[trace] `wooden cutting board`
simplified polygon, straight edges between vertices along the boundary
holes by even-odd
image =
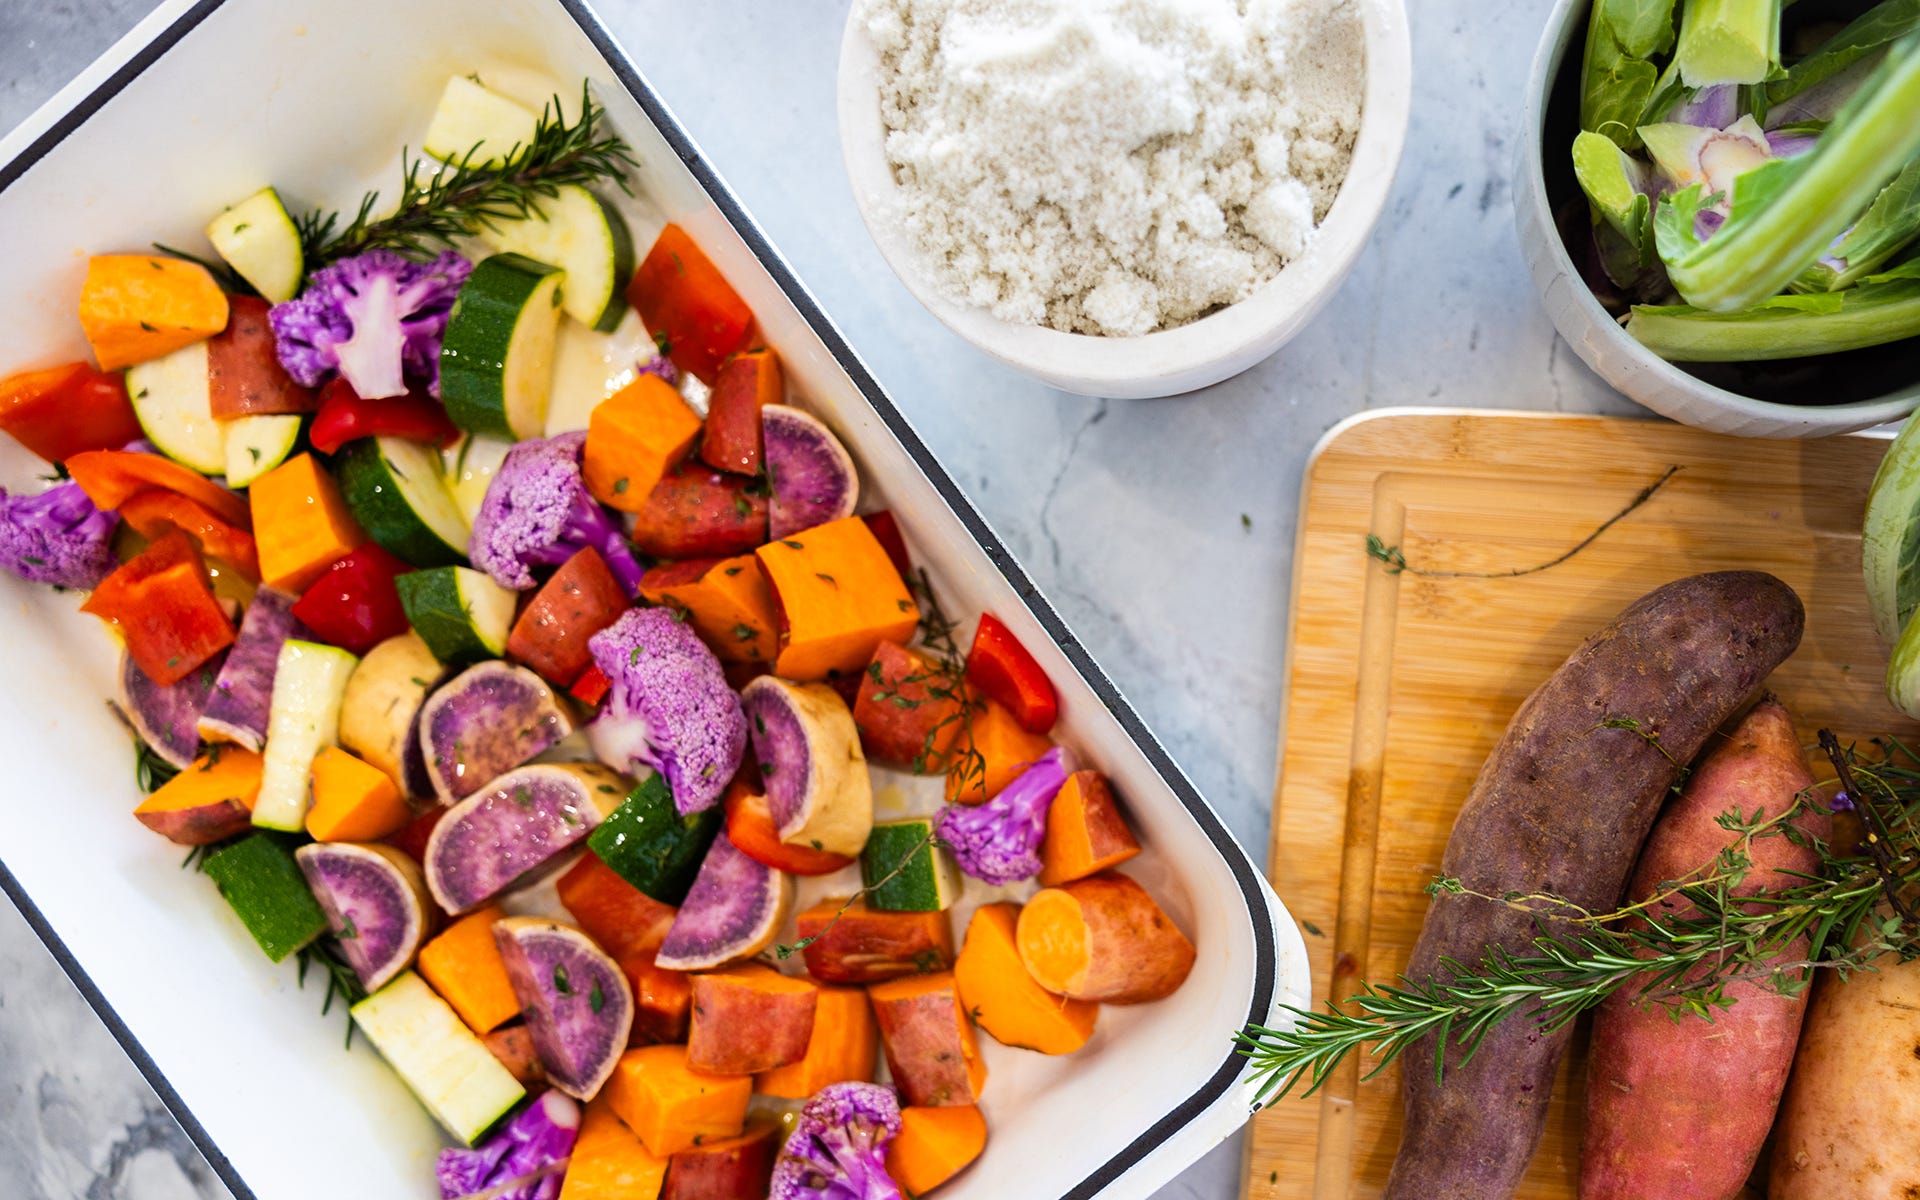
[[[1270,862],[1271,881],[1307,935],[1316,1004],[1351,995],[1359,979],[1392,982],[1406,964],[1456,810],[1512,713],[1585,637],[1646,591],[1685,574],[1735,568],[1766,569],[1794,586],[1809,609],[1805,641],[1771,682],[1808,734],[1824,725],[1853,736],[1915,731],[1882,697],[1885,655],[1872,630],[1861,581],[1859,531],[1865,496],[1886,440],[1858,436],[1803,443],[1739,440],[1654,421],[1523,413],[1398,411],[1371,415],[1331,434],[1308,469],[1298,533]],[[1401,1133],[1399,1065],[1362,1085],[1353,1061],[1318,1095],[1286,1098],[1254,1118],[1243,1193],[1251,1200],[1364,1200],[1381,1194]],[[1519,1195],[1524,1200],[1565,1200],[1576,1195],[1585,1028],[1558,1079],[1547,1133]],[[1500,572],[1531,567],[1565,554],[1673,466],[1681,468],[1653,497],[1563,564],[1508,578],[1435,578],[1392,572],[1365,551],[1370,532],[1425,571]]]

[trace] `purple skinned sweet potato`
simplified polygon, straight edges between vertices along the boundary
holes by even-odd
[[[542,918],[510,917],[494,924],[495,939],[548,1081],[558,1090],[583,1101],[593,1099],[626,1049],[635,1012],[629,983],[621,967],[578,928]]]
[[[856,724],[844,698],[826,683],[796,684],[768,675],[753,679],[741,693],[754,752],[765,786],[771,815],[781,842],[851,857],[860,854],[871,834],[873,809],[871,784]]]
[[[792,882],[785,873],[761,863],[738,850],[723,831],[714,838],[693,885],[677,913],[655,960],[657,967],[678,971],[707,969],[754,956],[770,945],[792,902]]]
[[[328,919],[329,928],[342,953],[367,992],[376,991],[411,964],[430,927],[427,888],[417,865],[404,853],[386,845],[340,842],[308,844],[295,851],[295,858]]]
[[[858,478],[853,462],[843,445],[820,420],[801,410],[781,405],[769,405],[762,409],[764,467],[771,484],[769,511],[769,538],[774,541],[853,514],[858,500]]]
[[[215,688],[222,661],[218,656],[172,685],[161,685],[145,674],[129,655],[123,654],[119,676],[120,708],[140,738],[163,760],[182,770],[193,763],[202,741],[198,725]]]
[[[426,846],[424,862],[427,884],[436,901],[450,914],[460,914],[482,904],[555,863],[564,852],[581,843],[599,822],[623,801],[631,786],[627,780],[598,764],[534,764],[502,775],[485,789],[450,808],[436,824]]]
[[[487,661],[468,668],[434,692],[421,709],[417,739],[423,758],[423,768],[441,802],[453,803],[475,793],[501,775],[532,759],[572,732],[574,724],[571,710],[535,672],[503,661]]]
[[[281,646],[289,639],[312,640],[313,634],[290,611],[298,596],[263,586],[256,592],[243,617],[235,640],[213,684],[212,694],[198,720],[198,734],[210,741],[228,741],[258,753],[266,739],[273,687]]]

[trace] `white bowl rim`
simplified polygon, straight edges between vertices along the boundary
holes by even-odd
[[[1637,358],[1658,380],[1728,413],[1770,423],[1794,422],[1817,434],[1851,432],[1868,425],[1903,420],[1920,404],[1920,380],[1889,395],[1831,405],[1798,405],[1757,399],[1712,384],[1655,355],[1632,337],[1592,294],[1561,239],[1546,194],[1543,138],[1548,99],[1576,37],[1584,33],[1583,19],[1592,0],[1557,0],[1534,58],[1528,81],[1529,109],[1523,129],[1521,169],[1525,177],[1514,190],[1516,206],[1530,206],[1530,216],[1551,234],[1545,239],[1557,271],[1571,281],[1576,304],[1588,315],[1593,327],[1613,351]]]
[[[877,101],[876,55],[859,21],[858,5],[849,13],[842,40],[837,83],[837,103],[842,151],[858,210],[881,254],[909,292],[950,329],[1002,362],[1045,377],[1071,377],[1091,387],[1123,388],[1257,352],[1266,341],[1277,345],[1309,320],[1334,292],[1364,248],[1392,188],[1410,122],[1412,82],[1411,38],[1403,0],[1353,0],[1363,28],[1367,75],[1360,127],[1346,179],[1306,251],[1245,299],[1183,326],[1130,337],[1107,337],[1012,323],[948,296],[920,268],[921,250],[883,214],[899,191],[884,153],[884,134]]]

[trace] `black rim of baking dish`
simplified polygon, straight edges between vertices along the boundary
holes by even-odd
[[[790,267],[585,0],[556,0],[588,40],[930,483],[1213,844],[1233,874],[1253,919],[1255,967],[1248,1023],[1261,1024],[1268,1018],[1277,984],[1277,945],[1256,869],[1196,789],[1070,630],[918,436]],[[241,1200],[254,1200],[255,1194],[1,860],[0,886],[226,1186]],[[172,22],[0,170],[0,191],[4,191],[226,1],[200,0]],[[1061,1200],[1083,1200],[1096,1195],[1226,1094],[1248,1063],[1230,1047],[1221,1066],[1202,1085],[1066,1193]]]

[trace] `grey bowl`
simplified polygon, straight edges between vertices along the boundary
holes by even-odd
[[[1808,438],[1849,432],[1903,419],[1920,404],[1920,370],[1909,371],[1907,381],[1878,394],[1831,404],[1799,404],[1759,398],[1725,386],[1738,371],[1730,368],[1697,368],[1700,373],[1657,357],[1635,341],[1603,307],[1584,282],[1556,225],[1555,205],[1545,168],[1545,153],[1566,154],[1572,133],[1547,147],[1563,63],[1574,72],[1590,9],[1588,0],[1558,0],[1529,74],[1527,117],[1522,129],[1513,187],[1516,224],[1524,255],[1551,320],[1574,351],[1612,386],[1649,409],[1683,423],[1721,433],[1755,437]],[[1816,364],[1786,369],[1764,389],[1774,393],[1798,387],[1811,396],[1830,392],[1828,383],[1847,369],[1835,363],[1830,371]],[[1754,380],[1769,367],[1739,368]],[[1573,187],[1570,166],[1564,172],[1567,187]],[[1877,361],[1892,361],[1885,347]]]

